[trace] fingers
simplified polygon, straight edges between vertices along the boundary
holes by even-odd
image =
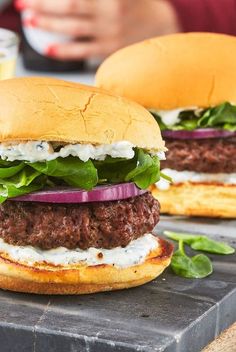
[[[47,49],[46,54],[47,56],[55,58],[61,60],[73,60],[88,59],[92,57],[95,57],[100,55],[101,48],[99,46],[97,42],[73,42],[69,43],[61,44],[51,46]]]
[[[53,45],[48,48],[45,54],[50,57],[52,57],[61,60],[80,60],[94,58],[104,58],[112,52],[121,47],[116,41],[110,40],[112,41],[98,40],[92,40],[94,41],[75,42]]]
[[[93,36],[95,31],[94,26],[94,21],[92,21],[87,18],[65,17],[57,17],[45,15],[40,15],[40,14],[32,17],[24,21],[24,25],[39,27],[46,30],[63,34],[75,37],[88,37]]]
[[[59,0],[61,1],[55,0],[16,0],[15,5],[18,10],[21,10],[29,8],[35,11],[49,14],[60,15],[79,15],[92,16],[96,14],[96,0]]]

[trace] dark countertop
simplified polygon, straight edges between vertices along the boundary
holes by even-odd
[[[236,321],[236,255],[226,256],[218,256],[210,255],[214,263],[214,272],[210,277],[200,280],[183,279],[172,274],[169,268],[164,274],[152,282],[141,287],[128,290],[91,295],[59,297],[55,296],[37,296],[0,291],[0,352],[95,352],[120,351],[124,352],[137,351],[198,352],[222,331]],[[202,219],[188,219],[163,217],[161,222],[157,228],[159,234],[165,229],[173,229],[181,231],[198,232],[210,235],[236,245],[236,221],[229,221]]]

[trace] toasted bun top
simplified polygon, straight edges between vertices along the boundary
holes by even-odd
[[[236,37],[221,34],[199,33],[189,33],[187,34],[177,34],[154,38],[122,49],[109,57],[100,67],[96,76],[96,85],[107,89],[114,93],[130,98],[146,107],[167,110],[182,107],[204,107],[213,106],[226,101],[236,103]]]
[[[152,115],[142,107],[137,104],[117,96],[112,95],[100,89],[83,85],[50,78],[17,78],[0,81],[0,97],[1,101],[0,114],[0,141],[34,140],[59,141],[70,143],[110,144],[119,141],[126,140],[139,147],[149,150],[163,150],[164,146],[158,125]]]

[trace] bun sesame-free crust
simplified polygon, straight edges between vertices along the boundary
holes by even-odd
[[[0,88],[1,105],[0,114],[0,142],[37,140],[54,141],[60,141],[68,143],[110,144],[119,141],[128,141],[141,148],[157,151],[165,149],[159,127],[151,114],[142,107],[135,103],[120,97],[116,96],[97,88],[50,78],[17,78],[0,81]]]
[[[96,85],[109,90],[113,93],[126,97],[135,101],[147,108],[154,108],[160,110],[168,110],[185,107],[210,107],[228,101],[236,104],[236,37],[222,34],[204,33],[180,33],[154,38],[123,48],[110,56],[101,65],[96,75]]]

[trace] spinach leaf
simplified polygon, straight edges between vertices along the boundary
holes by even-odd
[[[223,126],[224,129],[230,131],[231,132],[235,132],[236,130],[236,123],[235,125],[227,123],[226,122]]]
[[[4,165],[4,163],[0,163],[0,178],[5,179],[3,178],[8,178],[16,174],[24,168],[25,166],[24,162],[21,162],[17,164],[13,163],[10,164],[10,166],[8,161],[7,164]]]
[[[191,110],[181,111],[178,116],[178,121],[173,125],[167,125],[162,121],[161,117],[158,112],[153,109],[149,110],[159,124],[161,130],[186,130],[190,131],[199,128],[218,128],[228,130],[233,132],[236,131],[236,106],[228,102],[219,105],[212,108],[208,108],[200,111],[198,110]]]
[[[113,158],[107,157],[103,162],[95,161],[94,164],[98,171],[99,181],[116,182],[133,181],[137,186],[143,189],[147,188],[150,184],[157,182],[160,178],[160,164],[159,160],[156,156],[152,156],[145,152],[141,149],[136,149],[134,158],[129,160],[119,159],[115,162]]]
[[[235,249],[227,244],[219,241],[213,240],[203,235],[196,235],[185,233],[178,233],[170,231],[164,231],[164,234],[169,238],[176,241],[182,241],[190,246],[192,249],[206,252],[216,254],[224,254],[226,255],[235,253]]]
[[[179,248],[174,254],[172,257],[171,263],[171,267],[174,272],[178,275],[187,278],[203,278],[209,276],[213,271],[212,263],[208,257],[202,254],[199,254],[192,257],[187,256],[185,253],[184,247],[184,243],[181,239],[179,242]]]
[[[137,152],[137,163],[136,167],[125,176],[125,181],[133,181],[136,185],[142,189],[145,189],[150,185],[160,180],[160,162],[157,156],[152,156],[146,153],[141,149],[140,148]]]
[[[185,254],[184,247],[184,243],[183,241],[179,241],[179,250],[176,251],[172,257],[171,262],[171,267],[175,274],[179,275],[180,276],[192,279],[201,279],[211,274],[213,270],[211,261],[210,260],[206,255],[202,254],[198,254],[192,257],[190,257]]]
[[[160,173],[160,177],[166,180],[171,183],[172,182],[172,178],[169,176],[161,172]]]
[[[81,161],[79,158],[71,157],[65,158],[58,158],[54,160],[50,161],[32,163],[28,164],[33,168],[39,172],[52,177],[61,178],[68,184],[74,187],[82,188],[88,190],[92,189],[96,185],[98,181],[97,171],[93,164],[91,160],[89,160],[86,162]]]
[[[12,185],[0,185],[0,203],[3,203],[6,199],[19,196],[36,191],[42,188],[44,184],[42,183],[43,184],[37,183],[39,184],[32,184],[27,186],[23,186],[19,188],[16,187]]]
[[[108,157],[103,161],[94,161],[94,164],[98,172],[99,183],[107,182],[110,183],[115,183],[124,182],[126,175],[136,167],[137,163],[137,157],[136,155],[133,159],[125,160],[127,159],[118,158],[114,158]]]
[[[195,241],[191,244],[191,248],[195,250],[203,251],[211,253],[228,255],[231,254],[235,253],[235,249],[227,244],[222,242],[217,241],[210,239],[205,236],[202,236],[202,237]]]
[[[198,126],[201,127],[210,127],[221,126],[225,124],[229,124],[236,125],[236,106],[234,106],[227,102],[213,108],[207,110],[199,120],[198,122]]]
[[[197,235],[186,233],[181,233],[169,231],[164,231],[164,235],[173,240],[178,241],[182,240],[185,243],[189,245],[191,245],[192,242],[202,237],[200,236],[202,235]]]
[[[4,202],[7,198],[11,198],[35,191],[40,189],[44,186],[46,182],[46,178],[36,171],[26,166],[25,168],[16,175],[15,175],[10,178],[4,179],[0,179],[0,203]]]

